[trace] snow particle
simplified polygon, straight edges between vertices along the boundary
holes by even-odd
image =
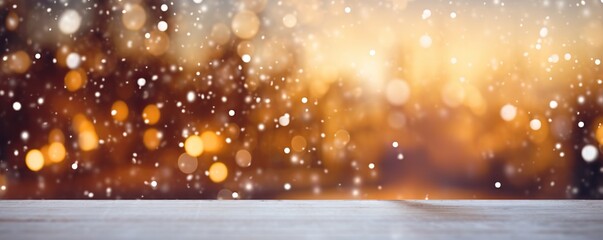
[[[139,78],[137,81],[137,83],[139,87],[143,87],[146,83],[146,80],[143,78]]]
[[[432,40],[430,36],[426,34],[424,35],[422,35],[419,40],[420,46],[424,48],[429,48],[432,44]]]
[[[557,101],[553,100],[552,99],[549,103],[549,107],[552,109],[556,109],[558,106],[558,105]]]
[[[22,107],[21,103],[19,102],[14,102],[12,106],[15,111],[19,111]]]
[[[591,144],[584,146],[581,151],[581,155],[584,160],[589,163],[595,161],[598,156],[598,148],[593,145],[589,145]]]
[[[64,12],[63,12],[59,18],[58,22],[58,26],[60,31],[65,34],[72,34],[76,32],[79,28],[81,24],[82,18],[78,12],[72,9],[69,9]]]
[[[243,54],[241,58],[243,62],[248,63],[251,61],[251,56],[247,54]]]
[[[510,104],[506,104],[501,108],[500,113],[500,114],[503,120],[507,121],[511,121],[516,117],[517,111],[517,107],[514,106]]]
[[[66,64],[69,69],[75,69],[79,67],[81,63],[81,58],[79,54],[77,53],[69,53],[66,59]]]
[[[429,9],[425,9],[422,14],[422,16],[421,16],[423,20],[428,19],[432,14],[432,13]]]
[[[534,119],[530,121],[529,125],[532,130],[536,131],[540,129],[542,125],[540,120],[536,119]]]
[[[157,26],[158,30],[163,32],[167,30],[168,29],[168,25],[167,22],[163,21],[159,21],[161,22],[158,22]]]
[[[539,36],[542,38],[546,37],[548,34],[548,29],[546,27],[542,27],[539,32]]]

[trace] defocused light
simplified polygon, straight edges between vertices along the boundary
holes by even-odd
[[[209,179],[215,183],[219,183],[223,181],[227,178],[228,174],[228,170],[225,164],[224,164],[220,162],[215,162],[210,166],[209,171]]]
[[[238,166],[243,167],[248,167],[251,165],[252,157],[252,156],[249,151],[245,150],[246,149],[242,149],[238,151],[237,151],[235,156],[235,160]]]
[[[160,112],[159,108],[155,105],[153,104],[149,104],[144,108],[142,116],[145,123],[149,125],[153,125],[157,123],[159,121],[160,117]]]
[[[25,163],[26,161],[26,166],[32,171],[37,171],[41,170],[44,165],[44,158],[42,152],[36,149],[32,149],[26,154]]]
[[[123,101],[119,100],[114,102],[111,108],[111,116],[116,120],[122,122],[126,120],[128,116],[129,110],[127,104]]]
[[[245,39],[249,39],[253,37],[259,31],[260,22],[258,18],[255,13],[250,11],[244,10],[236,14],[233,18],[231,27],[235,35],[240,38]]]
[[[50,144],[48,148],[48,157],[50,161],[55,162],[55,163],[60,162],[65,158],[66,152],[65,148],[62,143],[58,142],[54,142]]]
[[[184,146],[186,153],[194,157],[196,157],[202,154],[204,150],[204,146],[202,138],[198,136],[194,135],[193,136],[189,136],[186,140],[184,144]]]

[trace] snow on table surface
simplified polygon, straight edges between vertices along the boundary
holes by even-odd
[[[206,239],[323,239],[548,239],[601,239],[603,235],[603,201],[591,200],[402,200],[398,201],[314,200],[250,200],[228,201],[200,200],[1,200],[0,205],[0,239]]]

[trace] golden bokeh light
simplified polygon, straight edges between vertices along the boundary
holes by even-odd
[[[136,31],[142,28],[144,25],[146,21],[147,16],[145,11],[143,7],[137,4],[129,4],[129,3],[125,5],[122,17],[122,22],[125,28],[129,29],[130,30]]]
[[[222,141],[221,137],[216,134],[215,132],[211,131],[206,131],[201,134],[201,137],[203,144],[204,151],[209,152],[216,152],[220,150],[222,146]]]
[[[54,142],[49,145],[47,154],[50,161],[56,163],[63,161],[66,155],[66,150],[63,144],[59,142]]]
[[[228,170],[225,164],[221,162],[214,162],[210,167],[208,171],[210,180],[215,183],[220,183],[224,181],[227,178],[228,174]]]
[[[159,121],[161,114],[159,109],[156,105],[152,104],[148,104],[143,110],[142,116],[145,123],[149,125],[153,125],[157,123]]]
[[[87,131],[83,131],[78,134],[78,143],[81,150],[86,151],[90,151],[96,149],[98,146],[98,137],[95,131],[91,130],[85,130]]]
[[[76,70],[71,70],[66,74],[64,78],[64,82],[66,89],[72,92],[76,91],[83,87],[85,84],[87,80],[86,74],[81,70],[79,69],[74,69]]]
[[[307,145],[306,139],[302,136],[298,135],[296,136],[294,136],[291,141],[291,147],[294,151],[299,152],[304,151]]]
[[[129,110],[127,104],[123,101],[119,100],[114,102],[111,108],[111,116],[117,121],[123,122],[124,121],[127,119],[129,112]]]
[[[153,55],[155,56],[159,56],[163,54],[169,49],[170,45],[170,39],[167,33],[157,30],[152,30],[149,34],[148,38],[145,39],[145,46],[148,52]]]
[[[44,159],[43,155],[41,151],[36,149],[32,149],[26,154],[25,161],[27,167],[32,171],[37,171],[41,170],[44,165]]]
[[[143,142],[146,148],[150,150],[154,150],[158,148],[161,142],[162,137],[162,133],[156,129],[154,128],[150,128],[146,130],[145,131],[143,135]]]
[[[18,74],[22,74],[24,73],[30,68],[31,64],[31,60],[28,54],[24,51],[20,50],[10,55],[8,59],[8,68],[12,71]]]
[[[247,10],[244,10],[237,13],[233,18],[231,27],[233,31],[236,36],[242,39],[249,39],[255,36],[259,29],[260,23],[259,19],[255,13]]]
[[[186,153],[194,157],[198,157],[199,156],[203,153],[204,149],[204,144],[202,138],[198,136],[194,135],[192,135],[187,138],[184,144],[184,146]]]

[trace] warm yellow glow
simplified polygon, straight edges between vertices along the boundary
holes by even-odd
[[[227,178],[228,174],[228,170],[225,164],[224,164],[220,162],[215,162],[210,166],[209,171],[209,176],[210,180],[216,183],[219,183],[223,181]]]
[[[54,142],[49,145],[48,150],[48,157],[51,162],[55,162],[55,163],[63,161],[66,155],[66,150],[63,144],[59,142]]]
[[[251,165],[252,157],[251,153],[248,151],[244,149],[238,150],[235,156],[235,160],[238,166],[243,167],[248,167]]]
[[[155,56],[159,56],[163,54],[169,49],[170,43],[170,39],[168,35],[164,32],[157,30],[152,30],[149,34],[149,38],[145,38],[145,44],[147,51],[151,54]]]
[[[299,152],[303,151],[306,148],[307,144],[306,140],[303,136],[299,136],[298,134],[298,136],[294,136],[291,141],[291,146],[294,151]]]
[[[342,147],[346,145],[350,140],[350,136],[348,132],[346,130],[342,129],[339,129],[334,135],[335,140],[334,142],[336,147]]]
[[[259,29],[260,23],[259,19],[254,12],[243,10],[235,15],[232,21],[232,25],[231,26],[234,33],[237,37],[244,39],[249,39],[256,35]]]
[[[160,144],[162,135],[158,130],[154,128],[150,128],[145,131],[143,137],[143,142],[145,146],[146,147],[151,150],[157,149]]]
[[[119,100],[113,103],[111,110],[111,114],[114,119],[121,122],[126,120],[129,112],[127,104],[123,101]]]
[[[78,137],[78,141],[80,149],[84,151],[88,151],[96,149],[98,146],[98,137],[95,131],[86,130],[88,131],[83,131],[79,133]]]
[[[202,138],[198,136],[194,135],[193,136],[189,136],[186,140],[184,144],[184,146],[186,153],[194,157],[196,157],[202,154],[204,149],[204,146]]]
[[[149,104],[151,105],[148,105],[144,108],[142,116],[146,124],[153,125],[159,121],[160,117],[160,112],[159,108],[155,105],[153,104]]]
[[[122,17],[122,22],[123,24],[127,29],[136,31],[143,27],[146,21],[146,13],[144,9],[144,8],[137,4],[126,4],[124,10]]]
[[[31,64],[31,60],[28,54],[24,51],[18,51],[14,53],[8,58],[8,64],[9,69],[16,73],[21,74],[26,72],[29,68]]]
[[[82,87],[85,83],[87,79],[85,73],[81,70],[78,69],[74,70],[70,70],[66,75],[64,79],[64,82],[66,89],[72,92],[76,91]]]
[[[31,149],[27,154],[25,159],[26,165],[31,171],[37,171],[41,170],[44,165],[44,158],[42,152],[36,149]]]
[[[603,127],[599,126],[596,129],[595,135],[597,140],[599,143],[599,144],[603,145]]]
[[[221,139],[221,138],[212,131],[205,131],[201,136],[202,141],[203,143],[204,151],[211,152],[215,152],[219,151],[222,146]]]

